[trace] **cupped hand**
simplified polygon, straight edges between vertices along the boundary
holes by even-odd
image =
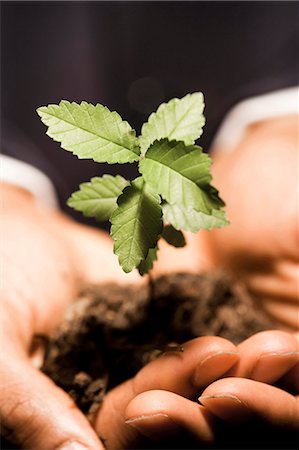
[[[299,352],[298,341],[292,336],[279,331],[271,331],[257,334],[239,345],[240,359],[239,363],[226,374],[227,377],[213,383],[204,390],[199,399],[202,405],[226,424],[230,425],[229,429],[236,442],[240,444],[245,437],[247,441],[247,445],[254,444],[260,447],[269,446],[275,448],[292,448],[296,446],[299,420]]]
[[[20,448],[46,450],[51,450],[60,448],[80,450],[86,448],[94,450],[104,448],[91,426],[69,397],[35,367],[39,355],[34,348],[35,336],[49,334],[59,322],[67,303],[77,292],[79,280],[95,282],[122,278],[122,273],[114,260],[110,240],[99,233],[74,223],[56,212],[38,208],[29,194],[10,185],[3,185],[1,191],[2,202],[1,233],[5,238],[1,244],[1,264],[2,270],[0,329],[1,337],[0,372],[0,416],[3,435]]]
[[[266,311],[277,323],[277,328],[299,332],[299,312],[298,279],[299,257],[298,208],[298,116],[285,116],[254,124],[247,129],[242,139],[235,148],[215,148],[212,167],[215,186],[219,189],[225,202],[230,225],[226,228],[205,233],[205,238],[215,267],[222,266],[241,277]]]
[[[138,373],[136,377],[111,391],[107,396],[95,422],[95,429],[105,441],[108,448],[146,448],[150,443],[152,448],[163,444],[164,448],[172,448],[180,442],[190,445],[211,445],[221,438],[229,441],[233,444],[235,435],[233,425],[239,426],[242,421],[249,430],[253,421],[261,422],[261,430],[265,432],[270,429],[295,431],[298,424],[298,405],[294,393],[298,391],[298,382],[295,374],[298,369],[298,342],[292,335],[279,331],[267,331],[253,336],[236,347],[230,342],[218,337],[206,337],[194,339],[183,345],[184,353],[167,353],[148,365]],[[281,388],[273,385],[281,381]]]
[[[106,396],[94,423],[96,430],[108,449],[124,448],[143,448],[144,443],[143,434],[155,440],[172,435],[174,431],[180,424],[184,427],[192,427],[195,420],[198,433],[204,442],[211,441],[213,434],[211,422],[213,419],[211,414],[205,413],[204,408],[193,402],[205,386],[224,375],[238,360],[239,356],[236,346],[230,342],[220,337],[201,337],[183,344],[183,351],[167,352],[162,355],[139,371],[135,377],[113,389]],[[137,429],[140,425],[142,432]],[[150,432],[146,433],[149,425]]]

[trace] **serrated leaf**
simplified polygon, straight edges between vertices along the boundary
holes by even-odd
[[[204,189],[212,178],[209,169],[211,164],[211,160],[208,155],[203,153],[201,148],[195,145],[187,146],[182,142],[163,140],[154,143],[148,150],[144,159],[139,162],[139,169],[148,184],[160,195],[171,204],[177,204],[181,207],[187,209],[194,209],[205,213],[209,215],[214,207],[209,196]]]
[[[226,218],[224,210],[213,210],[210,216],[204,213],[193,210],[188,210],[180,208],[179,206],[175,204],[163,203],[163,216],[165,223],[171,224],[174,228],[178,230],[182,229],[196,233],[201,229],[210,230],[213,228],[220,228],[228,225],[230,223]]]
[[[111,236],[115,242],[114,251],[119,257],[119,263],[125,272],[129,272],[140,265],[141,261],[146,258],[150,249],[155,247],[163,228],[162,213],[162,209],[160,203],[160,198],[140,176],[132,182],[130,186],[126,187],[118,200],[118,206],[112,215],[110,220],[112,225],[111,230]]]
[[[117,199],[129,182],[119,175],[114,177],[110,175],[105,175],[102,177],[95,177],[90,180],[90,182],[82,183],[81,182],[79,191],[74,192],[68,200],[67,205],[82,213],[87,217],[94,217],[99,221],[105,221],[109,219],[113,212],[117,207]]]
[[[138,267],[139,274],[142,276],[149,272],[153,267],[154,262],[157,260],[157,252],[158,250],[157,246],[154,248],[149,249],[148,255],[147,256],[145,260],[141,261],[141,262]]]
[[[176,229],[171,225],[165,225],[163,229],[162,238],[169,244],[177,248],[185,247],[186,243],[185,238],[181,230]]]
[[[209,184],[205,186],[203,186],[203,188],[208,195],[212,204],[213,204],[213,208],[218,209],[220,209],[225,206],[225,202],[223,201],[219,195],[219,192],[213,185]]]
[[[95,106],[86,102],[82,102],[81,104],[73,103],[63,100],[57,105],[50,105],[38,108],[37,112],[41,118],[42,121],[48,128],[47,134],[56,141],[60,142],[63,149],[70,151],[81,159],[92,159],[97,162],[120,163],[130,163],[139,160],[140,150],[135,132],[126,121],[123,121],[119,114],[111,111],[99,103]]]
[[[142,154],[144,154],[149,147],[155,140],[159,140],[163,138],[167,138],[171,140],[183,141],[187,145],[193,144],[202,134],[202,129],[205,123],[205,119],[203,115],[204,105],[203,93],[197,92],[198,93],[189,94],[181,99],[174,98],[167,103],[161,104],[155,113],[151,114],[148,120],[142,127],[141,137],[139,137]]]

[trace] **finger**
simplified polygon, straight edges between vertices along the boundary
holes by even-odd
[[[251,380],[239,378],[228,378],[219,380],[210,385],[203,393],[198,401],[209,411],[223,420],[232,423],[238,423],[246,421],[252,418],[257,418],[261,419],[268,424],[274,427],[281,427],[292,430],[296,430],[299,422],[299,416],[298,399],[285,391],[273,386],[259,382]]]
[[[238,349],[240,354],[240,358],[238,362],[227,374],[229,376],[244,377],[249,378],[266,383],[273,383],[286,374],[291,368],[295,366],[299,359],[298,342],[296,338],[287,332],[276,331],[267,331],[256,334],[239,344]]]
[[[189,341],[182,346],[182,352],[167,352],[143,368],[133,379],[134,391],[137,394],[147,390],[158,389],[166,390],[174,392],[183,396],[191,398],[198,393],[199,389],[203,388],[224,374],[237,362],[239,357],[236,346],[226,339],[218,337],[201,337]]]
[[[95,430],[108,442],[113,442],[114,447],[129,445],[132,439],[136,439],[136,434],[124,424],[125,411],[128,404],[136,395],[149,390],[166,390],[190,398],[197,398],[199,392],[210,383],[224,374],[238,359],[236,348],[233,344],[223,338],[215,337],[202,337],[190,341],[183,345],[184,352],[168,352],[146,366],[132,379],[109,392],[105,399],[95,423]]]
[[[298,311],[297,281],[298,274],[297,263],[295,263],[291,260],[283,260],[275,267],[276,271],[275,276],[270,276],[262,272],[255,272],[254,276],[251,277],[249,281],[251,291],[258,294],[262,298],[265,305],[271,300],[280,304],[286,302],[294,305]],[[297,318],[297,327],[298,325],[298,316]],[[294,233],[290,232],[289,236]]]
[[[176,440],[188,435],[192,436],[203,443],[211,443],[214,439],[213,429],[215,420],[212,414],[208,412],[200,405],[174,393],[160,390],[154,390],[145,392],[135,397],[128,405],[125,412],[126,421],[126,425],[136,430],[154,441],[161,441],[174,439]]]
[[[294,282],[292,286],[284,285],[280,292],[278,294],[276,299],[274,296],[270,297],[263,296],[263,308],[266,313],[272,318],[277,321],[278,320],[284,326],[290,329],[294,332],[298,332],[298,316],[299,312],[298,297],[294,296],[298,295],[298,275],[296,275],[296,285]],[[285,295],[286,292],[289,291],[289,296]]]
[[[290,369],[281,379],[279,379],[277,383],[279,387],[280,387],[295,395],[299,395],[299,361],[295,366]]]
[[[15,355],[13,360],[9,358],[1,363],[1,397],[0,414],[4,437],[23,448],[44,450],[63,449],[73,450],[94,449],[104,449],[95,433],[83,415],[76,407],[67,394],[57,387],[44,375],[38,371],[24,358],[17,359]]]

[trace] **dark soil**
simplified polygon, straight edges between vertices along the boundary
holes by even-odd
[[[95,412],[107,391],[132,376],[144,365],[162,352],[169,350],[183,351],[181,344],[190,339],[205,335],[218,335],[237,343],[255,333],[273,327],[254,300],[248,293],[243,285],[226,273],[216,272],[212,274],[193,275],[189,274],[176,274],[162,277],[141,288],[126,287],[115,284],[88,287],[70,306],[60,327],[50,342],[42,370],[73,397],[76,403],[87,416]]]
[[[186,340],[205,335],[218,335],[237,343],[255,333],[275,326],[264,315],[255,299],[250,296],[243,285],[226,273],[216,272],[212,274],[193,275],[189,274],[177,274],[163,277],[142,288],[126,287],[113,284],[98,286],[91,286],[83,290],[80,296],[69,307],[59,329],[47,345],[47,353],[42,370],[71,395],[83,412],[91,419],[99,407],[106,392],[114,386],[131,377],[145,364],[167,350],[183,351],[183,344]],[[242,449],[297,450],[297,433],[270,428],[265,424],[258,422],[232,427],[219,421],[217,432],[218,440],[213,449]],[[186,436],[168,444],[162,449],[202,448],[199,443]],[[17,448],[2,438],[1,448],[8,450]],[[146,443],[141,448],[162,448],[155,443]]]

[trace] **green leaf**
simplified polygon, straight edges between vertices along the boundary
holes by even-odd
[[[176,229],[171,225],[165,225],[163,230],[162,237],[163,238],[165,239],[167,243],[174,246],[175,247],[180,248],[185,246],[186,244],[185,238],[181,230]]]
[[[219,193],[219,192],[215,187],[210,184],[207,185],[202,187],[204,190],[209,196],[209,198],[212,205],[213,203],[213,208],[218,209],[220,209],[225,206],[225,205],[224,201],[220,198]]]
[[[142,276],[149,272],[153,267],[154,262],[157,260],[157,254],[158,248],[157,246],[154,248],[149,249],[149,251],[147,256],[145,260],[141,261],[141,262],[138,267],[139,274]]]
[[[60,142],[63,149],[70,151],[81,159],[92,159],[97,162],[120,163],[134,162],[139,159],[140,150],[135,132],[125,120],[124,122],[118,113],[112,112],[106,107],[100,104],[95,106],[84,101],[80,105],[74,102],[73,103],[63,100],[57,105],[50,105],[38,108],[37,112],[41,118],[42,121],[48,128],[47,134],[56,141]]]
[[[129,272],[140,265],[141,261],[146,258],[150,249],[155,247],[163,228],[162,213],[162,209],[160,203],[160,198],[143,179],[144,178],[140,177],[133,181],[131,185],[125,188],[117,201],[118,205],[110,220],[112,225],[111,230],[111,236],[115,242],[114,251],[119,257],[119,263],[125,272]]]
[[[167,138],[171,140],[183,141],[187,145],[193,144],[197,138],[201,136],[203,127],[205,123],[205,119],[203,115],[204,103],[203,93],[198,92],[197,93],[189,94],[181,99],[174,98],[167,103],[161,104],[156,112],[151,114],[147,122],[142,127],[142,132],[139,139],[141,147],[142,154],[144,154],[148,148],[155,140],[159,140],[163,138]]]
[[[182,142],[163,140],[154,143],[148,150],[144,159],[140,161],[139,166],[140,171],[143,175],[146,182],[159,194],[171,204],[177,204],[181,207],[187,209],[194,209],[205,213],[210,214],[213,208],[213,204],[209,196],[202,187],[206,187],[212,177],[209,169],[211,164],[211,160],[207,154],[202,153],[202,149],[195,145],[187,146]]]
[[[68,205],[76,210],[81,212],[87,217],[94,217],[99,221],[104,221],[108,220],[113,212],[117,207],[117,199],[129,182],[119,175],[114,177],[110,175],[105,175],[102,177],[94,177],[88,182],[80,184],[80,190],[73,193],[67,202]]]
[[[180,208],[178,205],[174,204],[163,203],[163,215],[165,223],[171,224],[174,228],[178,230],[183,229],[195,233],[201,229],[210,230],[213,228],[220,228],[225,226],[229,224],[229,222],[226,218],[224,210],[212,210],[211,216],[194,210],[188,210]]]

